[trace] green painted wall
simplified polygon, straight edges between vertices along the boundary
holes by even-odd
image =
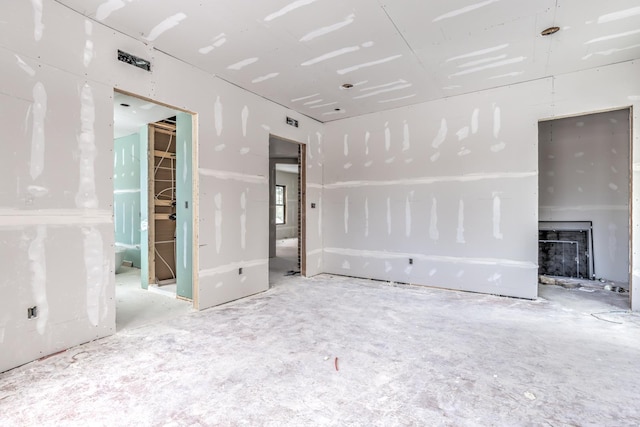
[[[184,298],[192,299],[193,295],[192,241],[193,225],[193,201],[192,196],[193,190],[192,171],[192,116],[187,113],[178,113],[176,117],[177,123],[176,142],[177,160],[176,181],[177,203],[176,209],[177,215],[176,234],[177,238],[176,255],[177,295]]]
[[[139,134],[114,139],[114,216],[115,238],[116,245],[126,248],[125,260],[133,262],[134,267],[141,267],[140,230],[140,151]]]

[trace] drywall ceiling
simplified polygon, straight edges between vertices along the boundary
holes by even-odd
[[[172,117],[176,115],[176,111],[163,106],[117,92],[114,92],[114,138],[117,138],[134,134],[139,132],[140,128],[148,124]]]
[[[81,13],[108,26],[152,45],[158,49],[257,94],[323,122],[422,102],[638,58],[640,54],[640,6],[637,0],[431,0],[295,0],[217,0],[213,1],[131,0],[57,0]],[[543,38],[539,32],[550,26],[558,26],[562,31]],[[341,89],[343,83],[354,84],[350,90]]]

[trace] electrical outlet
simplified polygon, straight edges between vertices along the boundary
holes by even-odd
[[[242,275],[243,273],[243,269],[241,266],[239,269],[239,275]]]
[[[311,203],[311,208],[314,209],[316,208],[316,203]]]
[[[27,308],[27,315],[28,319],[36,318],[37,316],[37,306],[35,306]]]
[[[409,258],[409,264],[412,265],[413,263],[413,258]]]

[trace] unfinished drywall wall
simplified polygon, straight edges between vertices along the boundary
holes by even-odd
[[[538,120],[553,117],[580,114],[631,105],[640,101],[640,81],[634,77],[640,70],[638,63],[630,62],[412,106],[327,124],[323,198],[324,256],[325,272],[528,298],[537,296],[537,271],[538,171],[537,158]],[[634,274],[640,278],[640,265],[634,261]],[[634,131],[634,146],[638,146],[638,133]],[[640,161],[634,150],[634,165]],[[634,231],[639,222],[634,214]],[[640,248],[636,240],[633,251]],[[633,181],[639,178],[636,170]]]
[[[539,221],[593,221],[594,271],[596,276],[625,283],[629,282],[629,176],[630,160],[629,109],[541,122],[539,126]]]
[[[115,235],[115,245],[126,249],[124,259],[132,262],[135,267],[140,268],[140,156],[139,152],[140,146],[138,133],[114,139],[114,167],[113,180],[114,186],[113,195],[113,211]]]
[[[6,264],[15,266],[0,279],[0,371],[115,331],[113,185],[113,87],[198,114],[196,174],[200,197],[193,204],[197,210],[199,258],[195,294],[200,309],[268,289],[268,132],[311,145],[308,181],[319,198],[321,179],[322,126],[153,49],[153,45],[126,37],[51,0],[31,2],[1,3],[0,14],[11,18],[0,26],[0,110],[0,119],[8,145],[0,169],[3,198],[0,219],[0,255]],[[320,272],[322,255],[319,236],[309,233],[308,274]],[[151,73],[116,60],[118,48],[153,62]],[[309,215],[306,222],[310,230],[318,230],[319,215]],[[27,307],[39,306],[38,318],[27,320]],[[299,120],[300,128],[285,125],[286,114]]]
[[[285,194],[286,200],[286,208],[285,224],[276,224],[276,239],[281,239],[294,238],[298,237],[298,181],[299,177],[297,173],[293,173],[276,170],[276,185],[280,185],[285,186],[286,190]]]

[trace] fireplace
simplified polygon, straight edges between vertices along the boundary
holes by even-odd
[[[578,278],[595,278],[593,254],[592,227],[592,221],[540,221],[539,226],[539,253],[538,258],[539,274],[544,275],[560,276]]]

